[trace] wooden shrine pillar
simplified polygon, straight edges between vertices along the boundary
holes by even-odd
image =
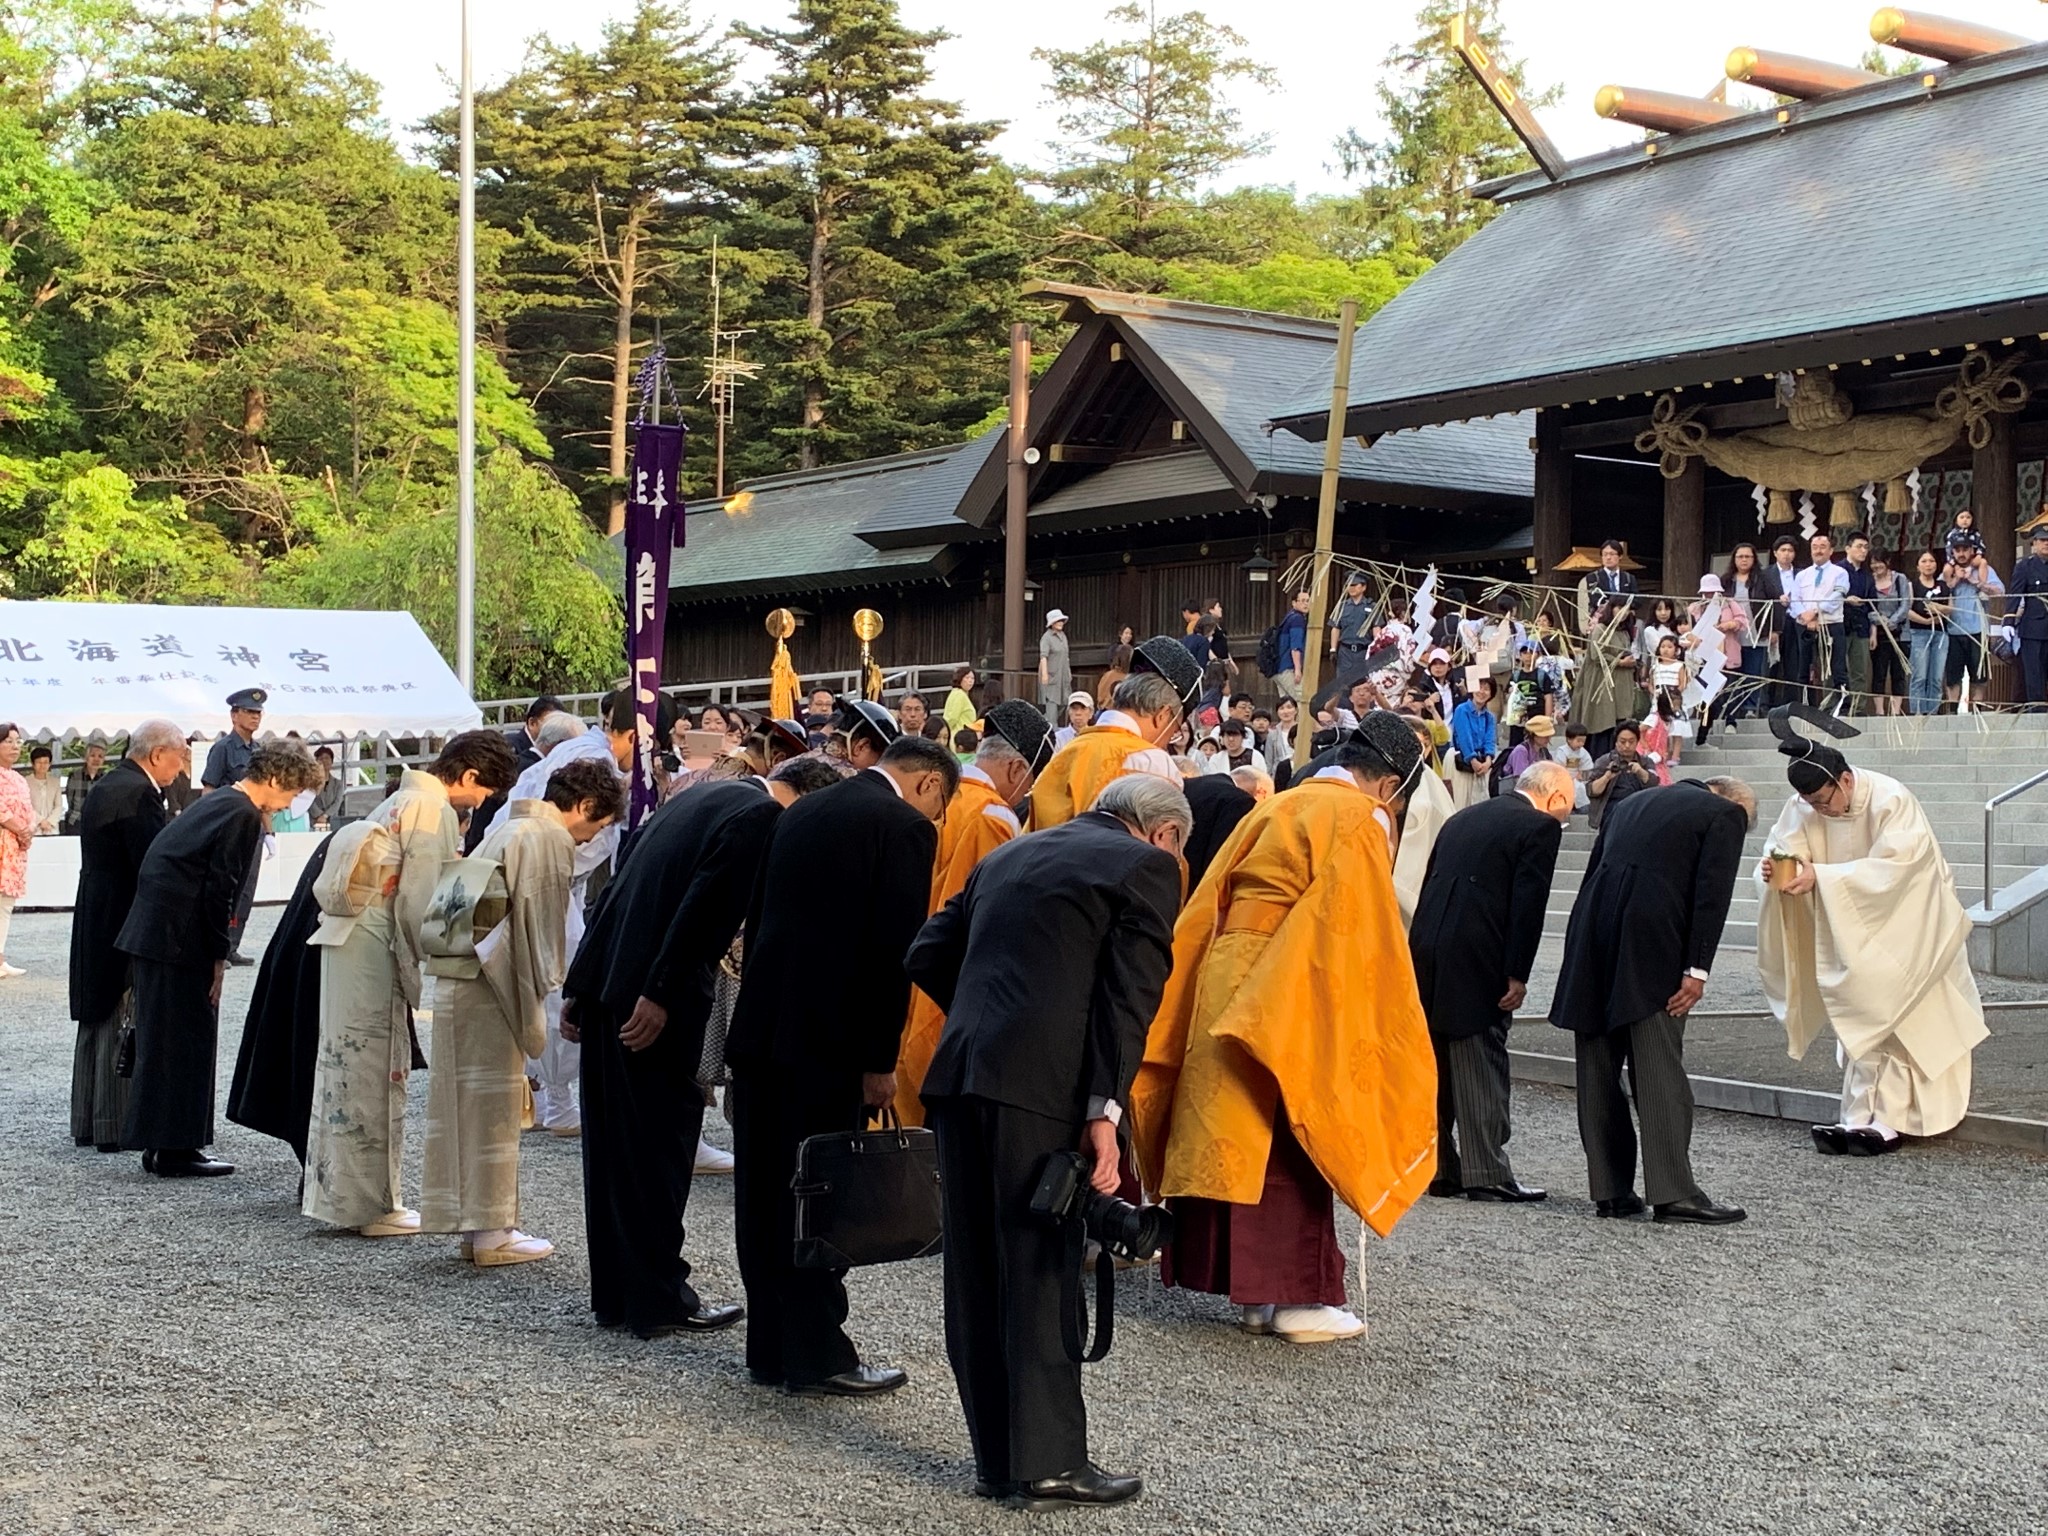
[[[1562,445],[1565,412],[1559,407],[1547,407],[1536,412],[1534,446],[1533,525],[1533,557],[1536,563],[1535,583],[1559,585],[1566,579],[1555,575],[1558,566],[1570,555],[1572,544],[1572,458]]]
[[[1682,474],[1676,479],[1664,479],[1663,544],[1663,566],[1660,591],[1682,602],[1697,591],[1697,583],[1705,568],[1705,539],[1704,534],[1706,465],[1700,457],[1688,457]]]
[[[2004,580],[2010,578],[2016,558],[2018,497],[2017,464],[2012,417],[1994,411],[1990,417],[1991,436],[1985,447],[1973,451],[1971,503],[1976,527],[1984,542],[1992,566]],[[2009,702],[2022,696],[2017,665],[1994,665],[1982,695],[1986,702]]]

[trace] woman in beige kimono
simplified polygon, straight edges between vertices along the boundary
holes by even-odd
[[[310,943],[321,948],[320,1015],[302,1209],[309,1217],[374,1238],[419,1232],[419,1214],[404,1206],[399,1185],[407,1079],[412,1063],[411,1013],[421,1005],[420,927],[443,867],[460,855],[457,812],[475,809],[494,792],[509,789],[518,775],[517,760],[499,732],[479,730],[455,736],[426,771],[407,770],[398,787],[365,819],[384,836],[341,833],[355,856],[329,861],[314,890],[324,918]]]
[[[484,1267],[541,1260],[554,1252],[551,1242],[518,1231],[518,1169],[525,1062],[546,1043],[544,1001],[563,981],[566,915],[575,851],[624,813],[624,789],[609,763],[583,759],[558,768],[538,799],[514,800],[472,857],[450,868],[421,929],[428,971],[436,977],[421,1216],[422,1231],[461,1233],[461,1255]],[[461,937],[489,925],[466,958]]]

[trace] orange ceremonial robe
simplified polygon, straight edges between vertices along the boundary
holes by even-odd
[[[1375,814],[1383,804],[1345,782],[1314,780],[1262,802],[1226,841],[1176,925],[1173,971],[1130,1098],[1135,1144],[1146,1183],[1164,1197],[1189,1196],[1244,1205],[1260,1202],[1277,1106],[1284,1103],[1293,1135],[1336,1194],[1383,1237],[1425,1189],[1436,1166],[1436,1067],[1393,887],[1387,835]]]
[[[929,911],[935,913],[962,890],[982,858],[1020,834],[1016,816],[991,785],[964,774],[942,825],[934,866]],[[897,1065],[897,1112],[904,1125],[923,1125],[925,1112],[918,1094],[939,1040],[946,1015],[921,989],[913,987]]]
[[[1036,780],[1030,800],[1033,831],[1046,830],[1066,822],[1088,810],[1105,786],[1128,771],[1126,761],[1134,754],[1148,750],[1149,744],[1134,732],[1117,725],[1086,727],[1055,754]]]

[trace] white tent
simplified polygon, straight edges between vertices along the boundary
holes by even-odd
[[[17,723],[25,735],[122,734],[147,717],[169,718],[187,731],[213,735],[226,729],[227,695],[252,685],[267,691],[262,733],[419,735],[472,729],[481,723],[481,712],[409,612],[155,606],[56,602],[0,602],[0,719]]]

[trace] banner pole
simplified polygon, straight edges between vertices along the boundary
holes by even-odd
[[[1301,708],[1296,724],[1292,758],[1297,769],[1309,761],[1315,728],[1313,701],[1321,685],[1322,660],[1326,647],[1323,633],[1328,627],[1328,597],[1343,442],[1358,304],[1355,299],[1345,299],[1340,310],[1330,407],[1319,490],[1315,547],[1312,559],[1310,629],[1304,643]]]

